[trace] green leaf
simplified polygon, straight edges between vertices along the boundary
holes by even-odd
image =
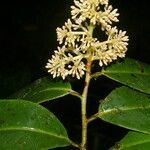
[[[116,125],[124,127],[130,129],[138,131],[145,133],[149,133],[150,135],[150,96],[146,94],[138,92],[126,87],[120,87],[122,88],[118,88],[109,94],[99,107],[99,117],[103,120]]]
[[[71,85],[69,83],[63,82],[54,82],[50,80],[51,79],[44,77],[46,78],[43,78],[39,79],[30,85],[19,91],[10,97],[9,98],[17,99],[17,98],[31,101],[37,103],[41,103],[46,101],[53,100],[57,98],[62,97],[70,93],[71,89]]]
[[[150,135],[148,134],[141,133],[135,132],[130,131],[125,137],[112,148],[110,149],[113,150],[149,150],[150,148]]]
[[[0,149],[3,150],[11,150],[9,149],[16,150],[46,150],[58,147],[61,147],[70,145],[68,137],[65,129],[58,119],[50,112],[46,109],[38,104],[27,101],[21,100],[0,100]]]
[[[125,62],[119,62],[110,66],[111,67],[107,67],[106,70],[103,70],[102,73],[103,74],[109,78],[111,79],[119,82],[133,88],[148,94],[150,94],[150,65],[142,63],[138,61],[131,59],[127,58],[123,61]]]

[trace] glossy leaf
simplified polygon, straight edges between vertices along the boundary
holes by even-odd
[[[150,65],[142,63],[132,59],[126,58],[123,62],[119,62],[110,66],[111,67],[107,67],[105,71],[104,69],[102,73],[103,74],[111,79],[119,82],[126,85],[143,92],[146,93],[150,94]]]
[[[149,150],[150,148],[150,135],[148,134],[141,133],[137,132],[129,132],[125,137],[112,148],[110,149],[113,150]]]
[[[71,89],[71,85],[69,83],[63,82],[54,82],[50,80],[51,79],[44,77],[46,78],[39,79],[30,85],[19,91],[15,94],[8,98],[12,98],[16,99],[17,98],[31,101],[37,103],[41,103],[46,101],[53,100],[57,98],[62,97],[68,94],[70,94],[69,93]]]
[[[101,104],[99,108],[99,116],[101,119],[113,124],[124,127],[129,129],[136,130],[141,132],[148,133],[150,134],[150,97],[149,95],[138,92],[126,87],[120,87],[122,88],[118,88],[109,94],[106,98]]]
[[[10,150],[8,149],[17,150],[40,150],[38,149],[46,150],[58,147],[68,146],[69,144],[69,140],[65,129],[58,119],[50,112],[48,110],[41,106],[37,104],[28,101],[20,100],[0,100],[0,149],[3,150]]]

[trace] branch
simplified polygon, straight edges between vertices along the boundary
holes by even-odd
[[[96,78],[100,76],[104,75],[103,72],[95,72],[97,73],[93,73],[91,76],[91,80],[93,78]]]
[[[99,113],[97,113],[93,115],[88,119],[87,120],[88,124],[89,123],[97,119],[98,119]]]
[[[82,99],[82,96],[77,92],[73,90],[70,90],[70,93],[68,93],[74,96],[80,98],[78,99]]]
[[[81,145],[77,144],[71,140],[69,138],[69,143],[73,146],[77,148],[80,148],[80,146]]]

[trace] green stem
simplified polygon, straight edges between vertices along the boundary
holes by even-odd
[[[99,114],[100,113],[97,113],[93,115],[86,121],[89,123],[97,119]]]
[[[79,145],[75,143],[71,140],[69,140],[69,143],[74,147],[79,148]]]
[[[91,77],[90,78],[91,70],[91,63],[92,63],[91,59],[89,59],[87,65],[87,69],[86,73],[85,82],[84,88],[81,101],[81,107],[82,123],[82,141],[80,150],[86,150],[87,138],[87,127],[88,123],[87,121],[87,117],[86,110],[87,112],[86,108],[87,102],[87,97],[89,85]]]
[[[96,78],[105,74],[101,71],[102,72],[97,72],[91,75],[91,79],[94,78]]]
[[[80,146],[80,150],[86,150],[87,142],[87,128],[88,124],[87,117],[87,98],[89,86],[91,78],[91,67],[92,61],[92,57],[91,53],[92,51],[89,47],[88,54],[89,52],[89,57],[87,59],[86,71],[85,80],[84,87],[81,100],[81,108],[82,124],[82,141]],[[95,27],[91,24],[90,24],[88,28],[89,32],[89,33],[92,37],[93,34],[93,31]]]
[[[70,90],[70,95],[72,95],[79,98],[80,99],[82,99],[82,96],[77,92],[73,90]]]

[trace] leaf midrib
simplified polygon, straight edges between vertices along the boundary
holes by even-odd
[[[0,131],[12,131],[10,130],[14,131],[12,130],[25,131],[36,132],[37,133],[46,134],[50,136],[54,136],[54,137],[66,140],[68,143],[69,141],[69,139],[63,136],[61,136],[56,134],[52,134],[51,132],[51,134],[48,132],[43,131],[43,130],[32,128],[33,129],[25,127],[23,128],[0,128]]]
[[[129,107],[125,109],[124,107],[121,107],[117,109],[118,108],[108,109],[104,111],[100,112],[99,113],[100,117],[101,116],[105,115],[109,113],[113,113],[111,112],[116,113],[114,112],[119,113],[121,110],[121,112],[126,111],[130,110],[128,111],[132,110],[141,109],[150,109],[150,106],[142,107],[144,106],[140,107]]]
[[[36,95],[38,92],[38,94],[46,91],[51,91],[55,90],[62,91],[68,91],[67,93],[65,94],[69,93],[69,89],[70,91],[69,87],[68,89],[66,88],[54,88],[50,89],[52,88],[48,88],[46,89],[35,92],[34,91],[32,95]]]
[[[146,73],[142,72],[144,73],[138,72],[132,72],[126,71],[128,72],[122,71],[106,71],[106,70],[102,72],[105,76],[105,73],[108,74],[106,73],[110,74],[108,73],[112,74],[110,73],[119,74],[136,74],[141,75],[150,76],[150,74],[148,73]]]
[[[138,145],[148,143],[150,143],[150,139],[148,139],[148,140],[136,142],[132,143],[128,145],[124,145],[123,149],[124,148],[126,148]]]

